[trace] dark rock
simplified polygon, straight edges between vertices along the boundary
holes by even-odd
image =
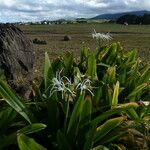
[[[39,44],[44,45],[48,43],[46,41],[35,38],[33,41],[34,44]]]
[[[72,39],[71,36],[67,35],[64,36],[64,41],[70,41]]]
[[[33,77],[32,71],[33,72],[34,55],[35,55],[31,42],[23,33],[20,29],[12,25],[8,24],[0,24],[0,69],[4,70],[4,74],[6,78],[7,81],[14,90],[22,96],[27,97],[28,97],[31,90],[31,86]]]

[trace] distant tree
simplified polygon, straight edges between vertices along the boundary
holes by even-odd
[[[144,14],[144,16],[142,18],[142,24],[150,24],[150,14]]]
[[[87,20],[78,20],[75,22],[80,23],[87,23]]]
[[[116,23],[116,21],[114,20],[110,20],[105,23]]]
[[[141,20],[141,17],[136,15],[128,14],[126,15],[124,15],[119,18],[118,17],[117,23],[122,24],[126,23],[125,22],[129,24],[140,24]]]

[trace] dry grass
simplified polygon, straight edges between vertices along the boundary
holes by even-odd
[[[91,38],[91,34],[93,30],[93,27],[98,32],[109,32],[111,33],[113,37],[113,41],[117,41],[121,42],[122,45],[126,51],[136,48],[138,51],[138,55],[146,62],[150,62],[150,26],[140,25],[131,25],[127,26],[114,24],[94,24],[90,23],[88,24],[56,25],[35,25],[23,26],[19,26],[27,36],[28,37],[32,40],[35,38],[39,38],[46,41],[48,45],[38,45],[34,44],[34,48],[36,52],[36,57],[34,73],[35,73],[35,76],[40,76],[42,68],[43,68],[44,56],[45,51],[47,51],[51,59],[53,59],[60,55],[60,54],[64,54],[68,51],[72,51],[76,53],[76,55],[79,55],[82,47],[87,47],[91,49],[92,50],[96,49],[97,45],[95,40]],[[63,41],[63,37],[66,35],[70,35],[73,39],[70,41]]]

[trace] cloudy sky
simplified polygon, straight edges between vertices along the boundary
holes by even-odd
[[[101,14],[108,13],[112,13],[136,10],[150,10],[150,0],[0,0],[0,22],[6,22],[27,21],[35,21],[47,19],[52,20],[54,20],[62,18],[69,18],[86,17],[86,18],[95,16]]]

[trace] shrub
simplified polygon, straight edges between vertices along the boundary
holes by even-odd
[[[124,53],[122,48],[119,43],[113,43],[113,44],[99,48],[97,52],[95,53],[87,49],[82,49],[79,61],[76,61],[73,53],[69,53],[67,57],[59,57],[51,63],[46,52],[45,57],[45,61],[43,81],[39,87],[33,82],[33,90],[30,100],[23,100],[14,93],[4,82],[0,81],[0,93],[4,98],[2,107],[0,113],[1,124],[0,125],[0,144],[1,142],[0,148],[3,149],[16,148],[17,144],[21,150],[28,149],[42,150],[46,149],[72,150],[70,149],[82,150],[111,149],[109,150],[120,149],[130,149],[132,144],[132,149],[137,148],[143,148],[143,145],[139,145],[141,138],[145,147],[149,147],[149,122],[148,118],[150,113],[149,106],[144,106],[144,102],[149,99],[148,90],[148,85],[150,77],[150,67],[142,64],[140,60],[136,58],[136,51],[134,50],[126,54]],[[134,142],[131,144],[131,137],[134,137]]]

